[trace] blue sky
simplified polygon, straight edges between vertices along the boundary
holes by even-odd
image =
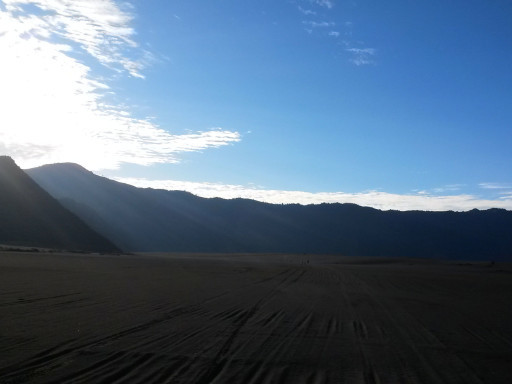
[[[455,209],[502,207],[512,210],[512,13],[511,1],[431,1],[427,2],[339,0],[251,1],[229,0],[126,1],[0,0],[0,53],[9,59],[0,61],[0,100],[6,111],[0,118],[0,151],[10,155],[24,168],[55,162],[77,162],[99,174],[141,186],[188,190],[201,196],[245,197],[274,202],[352,202],[384,209]]]

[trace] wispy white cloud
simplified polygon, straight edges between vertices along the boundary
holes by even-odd
[[[300,6],[298,6],[298,10],[303,14],[307,16],[313,16],[317,14],[318,13],[310,9],[306,9]]]
[[[343,35],[344,37],[341,43],[345,46],[345,50],[348,54],[350,62],[357,66],[362,66],[376,63],[375,59],[377,51],[375,48],[359,47],[365,42],[359,42],[355,43],[352,38],[354,25],[352,21],[335,22],[331,21],[306,20],[302,22],[305,27],[305,31],[309,34],[313,34],[316,28],[332,28],[339,25],[338,30],[332,30],[327,33],[328,36],[337,38]],[[317,7],[323,7],[328,9],[328,11],[320,12],[319,14],[330,12],[334,6],[334,2],[329,0],[309,0],[309,3]],[[305,9],[299,6],[299,10],[305,15],[310,16],[315,16],[318,12]]]
[[[375,63],[374,58],[376,54],[376,49],[372,48],[347,48],[346,51],[352,54],[350,61],[356,65],[359,66],[373,64]]]
[[[459,191],[463,186],[464,188],[465,184],[450,184],[432,189],[433,192],[437,194],[442,193]]]
[[[134,39],[135,32],[131,26],[132,15],[124,2],[124,10],[111,0],[3,0],[4,8],[0,8],[0,104],[2,108],[0,115],[0,152],[13,156],[22,167],[29,167],[49,163],[65,161],[77,162],[93,170],[115,168],[122,163],[149,164],[177,162],[181,152],[196,151],[223,146],[240,140],[240,134],[235,131],[216,129],[184,135],[172,134],[148,119],[134,117],[128,108],[107,102],[106,95],[116,91],[109,88],[108,80],[95,74],[92,68],[98,63],[111,74],[124,74],[137,78],[144,78],[143,71],[151,54],[139,48]]]
[[[336,24],[334,22],[320,21],[322,22],[310,21],[303,21],[303,24],[313,28],[321,28],[334,27]]]
[[[384,210],[418,210],[441,211],[451,210],[456,211],[467,211],[475,208],[480,209],[499,208],[512,209],[512,198],[506,199],[490,200],[467,194],[451,195],[434,195],[426,193],[404,194],[395,194],[378,191],[368,191],[359,193],[329,192],[316,193],[297,191],[272,190],[240,185],[229,185],[218,183],[205,183],[168,180],[152,180],[136,178],[115,178],[118,181],[139,187],[170,190],[182,190],[190,192],[196,195],[208,198],[219,197],[228,199],[239,198],[245,198],[269,203],[284,204],[296,203],[301,204],[338,203],[352,203]]]
[[[512,191],[508,191],[506,192],[501,192],[500,195],[502,196],[498,197],[503,200],[511,200],[512,202]]]
[[[144,67],[144,62],[128,58],[127,54],[133,49],[139,47],[133,39],[134,31],[130,24],[133,16],[127,11],[123,11],[117,4],[109,0],[2,0],[7,6],[15,7],[23,18],[23,5],[31,5],[37,7],[41,10],[39,19],[41,22],[38,27],[43,36],[48,37],[54,35],[76,43],[83,49],[103,64],[113,68],[127,70],[132,76],[142,77],[141,71]]]
[[[324,7],[330,9],[334,7],[334,1],[330,0],[310,0],[310,2],[319,6]]]
[[[512,184],[506,183],[485,182],[484,182],[479,184],[479,187],[485,189],[512,189]]]

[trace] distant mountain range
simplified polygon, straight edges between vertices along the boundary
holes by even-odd
[[[10,157],[0,155],[0,244],[9,245],[52,248],[66,250],[73,250],[107,252],[119,252],[119,249],[108,240],[88,227],[82,220],[66,209],[35,182],[22,170],[14,162]]]
[[[291,205],[277,205],[242,199],[227,200],[218,198],[210,199],[201,198],[186,192],[137,188],[98,176],[78,165],[66,163],[43,166],[26,171],[37,183],[90,226],[126,251],[211,252],[268,252],[330,254],[357,256],[417,257],[472,260],[512,260],[512,212],[500,209],[464,212],[382,211],[350,204]]]

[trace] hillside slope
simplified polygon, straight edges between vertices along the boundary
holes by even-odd
[[[0,244],[19,245],[74,250],[110,252],[120,251],[117,247],[87,226],[81,219],[66,209],[19,168],[11,158],[6,156],[0,156]]]
[[[126,250],[135,251],[239,252],[327,253],[360,256],[397,256],[476,260],[512,260],[512,212],[498,209],[464,212],[382,211],[350,204],[290,205],[276,205],[241,199],[230,200],[201,198],[186,192],[136,188],[98,176],[75,164],[54,164],[27,170],[28,174],[44,188],[95,229]]]

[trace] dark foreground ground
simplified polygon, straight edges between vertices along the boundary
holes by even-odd
[[[316,257],[298,256],[183,256],[173,255],[99,256],[0,252],[0,383],[46,382],[101,383],[498,383],[512,383],[512,269],[511,265],[465,264],[405,260]]]

